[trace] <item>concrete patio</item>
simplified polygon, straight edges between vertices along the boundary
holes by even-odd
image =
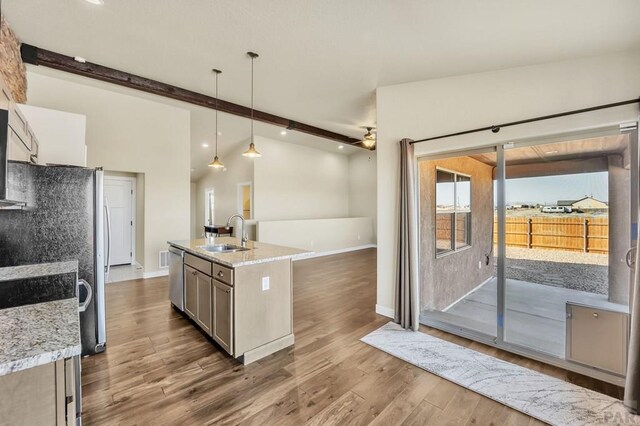
[[[605,295],[533,283],[511,279],[507,279],[506,290],[505,341],[516,344],[561,358],[565,358],[565,333],[566,301],[599,307],[619,310],[622,306],[608,301]],[[497,279],[494,277],[442,312],[427,312],[430,318],[496,337],[496,311]]]

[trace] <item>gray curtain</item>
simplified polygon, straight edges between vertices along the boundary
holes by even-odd
[[[418,275],[418,246],[416,188],[414,164],[414,150],[409,139],[403,139],[400,143],[400,193],[398,243],[395,306],[395,322],[401,325],[404,329],[418,330],[419,324]]]
[[[628,359],[624,397],[624,404],[631,413],[639,414],[640,386],[640,250],[636,249],[635,264],[635,275],[632,283],[633,287],[632,298],[630,301],[630,323],[631,327],[630,340],[628,351]]]

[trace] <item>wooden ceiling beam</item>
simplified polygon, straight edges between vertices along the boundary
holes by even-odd
[[[216,109],[216,98],[210,96],[118,70],[94,63],[77,61],[72,57],[23,43],[21,47],[21,53],[23,61],[29,64],[51,68],[94,79],[192,104],[211,109]],[[254,120],[342,143],[360,147],[366,149],[358,139],[299,122],[262,111],[254,110],[253,116]],[[251,118],[251,108],[242,105],[218,99],[217,108],[220,112],[231,114],[246,118]]]

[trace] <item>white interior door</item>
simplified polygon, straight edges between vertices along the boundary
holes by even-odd
[[[105,200],[108,207],[110,218],[110,235],[111,241],[110,266],[118,265],[132,264],[133,260],[133,236],[134,222],[133,209],[133,181],[130,179],[121,179],[106,177],[104,179],[104,190]],[[108,244],[107,240],[104,244]]]

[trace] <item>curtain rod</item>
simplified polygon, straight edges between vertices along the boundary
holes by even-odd
[[[640,103],[640,96],[639,98],[613,103],[595,106],[593,107],[569,111],[543,116],[532,118],[496,125],[489,126],[453,133],[433,137],[412,141],[409,144],[413,144],[451,137],[458,136],[490,130],[494,133],[498,133],[501,128],[556,118],[583,113],[610,108],[632,104],[636,103]]]

